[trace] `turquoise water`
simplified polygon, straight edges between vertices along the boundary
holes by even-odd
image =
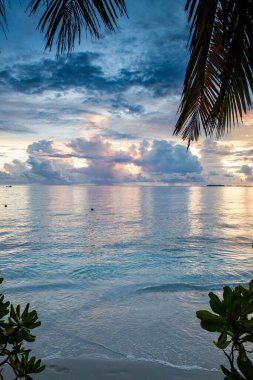
[[[170,365],[191,367],[198,366],[210,369],[219,366],[224,357],[212,344],[214,337],[201,330],[194,312],[208,306],[208,290],[220,291],[225,284],[234,285],[247,282],[252,278],[253,206],[253,188],[240,187],[165,187],[43,186],[16,186],[11,188],[0,187],[0,209],[1,217],[0,232],[1,272],[5,279],[4,290],[12,302],[24,304],[29,301],[36,308],[43,323],[37,333],[36,352],[43,357],[68,357],[86,355],[103,355],[111,357],[125,357],[166,362]]]

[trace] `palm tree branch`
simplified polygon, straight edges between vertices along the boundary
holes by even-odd
[[[4,0],[0,0],[0,25],[2,29],[5,36],[6,38],[6,31],[5,29],[7,26],[6,14],[5,7],[5,2]]]
[[[238,113],[241,119],[244,113],[252,107],[252,102],[251,97],[253,85],[252,72],[252,67],[249,63],[252,53],[252,47],[248,38],[246,25],[250,9],[245,7],[245,3],[234,1],[233,13],[228,29],[229,40],[225,41],[227,48],[222,63],[220,67],[221,71],[220,75],[221,81],[220,91],[208,120],[217,118],[218,124],[216,131],[217,138],[221,136],[227,131],[230,130],[232,125],[238,125]],[[252,30],[253,25],[251,24],[250,34]]]
[[[210,99],[214,95],[216,86],[214,78],[217,73],[213,74],[215,65],[212,65],[210,61],[210,51],[212,47],[212,38],[215,22],[217,2],[219,1],[199,0],[197,5],[196,0],[187,2],[188,9],[190,9],[189,20],[192,22],[190,30],[191,39],[190,40],[190,46],[191,56],[186,71],[182,100],[179,109],[180,115],[174,131],[175,134],[182,133],[183,138],[189,141],[198,139],[200,132],[201,126],[203,126],[206,134],[208,133],[203,122],[206,118],[206,113],[210,108],[207,99],[208,95]],[[211,92],[205,82],[212,83]]]
[[[27,8],[31,14],[37,13],[41,7],[43,11],[38,25],[39,30],[43,33],[45,33],[46,47],[51,50],[56,38],[57,52],[58,53],[68,52],[74,49],[76,38],[80,44],[81,38],[81,34],[83,29],[89,32],[92,37],[99,38],[101,35],[101,23],[109,30],[114,31],[117,26],[117,20],[119,16],[124,14],[127,15],[126,5],[124,0],[47,0],[46,4],[43,0],[31,0]],[[43,10],[43,5],[45,9]]]
[[[174,133],[177,134],[181,133],[183,138],[188,140],[188,145],[192,140],[198,140],[202,127],[206,135],[212,135],[215,130],[218,138],[238,122],[238,116],[242,117],[252,106],[253,72],[253,0],[238,1],[234,0],[218,0],[215,5],[213,0],[188,0],[186,6],[189,13],[190,31],[191,38],[190,43],[190,58],[185,77],[183,93],[179,110],[180,114]],[[215,13],[210,12],[212,8]]]

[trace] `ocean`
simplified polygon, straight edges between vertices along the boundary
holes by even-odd
[[[171,366],[189,369],[199,367],[209,369],[217,368],[227,361],[213,343],[216,336],[203,331],[195,315],[197,310],[208,308],[208,293],[211,289],[220,295],[224,285],[246,284],[252,277],[253,237],[253,187],[185,187],[151,186],[30,186],[0,187],[0,271],[5,280],[2,287],[4,294],[14,303],[24,305],[28,302],[38,311],[42,326],[35,331],[36,341],[30,346],[39,357],[48,358],[90,356],[95,357],[130,358],[161,362]]]

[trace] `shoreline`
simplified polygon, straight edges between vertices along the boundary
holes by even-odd
[[[90,358],[84,357],[86,358],[70,359],[50,359],[42,361],[46,364],[46,369],[40,374],[33,375],[34,380],[107,380],[204,380],[219,380],[223,379],[222,373],[218,371],[194,369],[180,369],[157,363],[138,360],[118,359]],[[7,376],[7,380],[12,380],[11,376]]]

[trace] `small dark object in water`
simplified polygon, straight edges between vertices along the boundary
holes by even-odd
[[[7,204],[5,204],[5,209],[7,206]]]
[[[89,209],[92,211],[94,211],[94,208]]]

